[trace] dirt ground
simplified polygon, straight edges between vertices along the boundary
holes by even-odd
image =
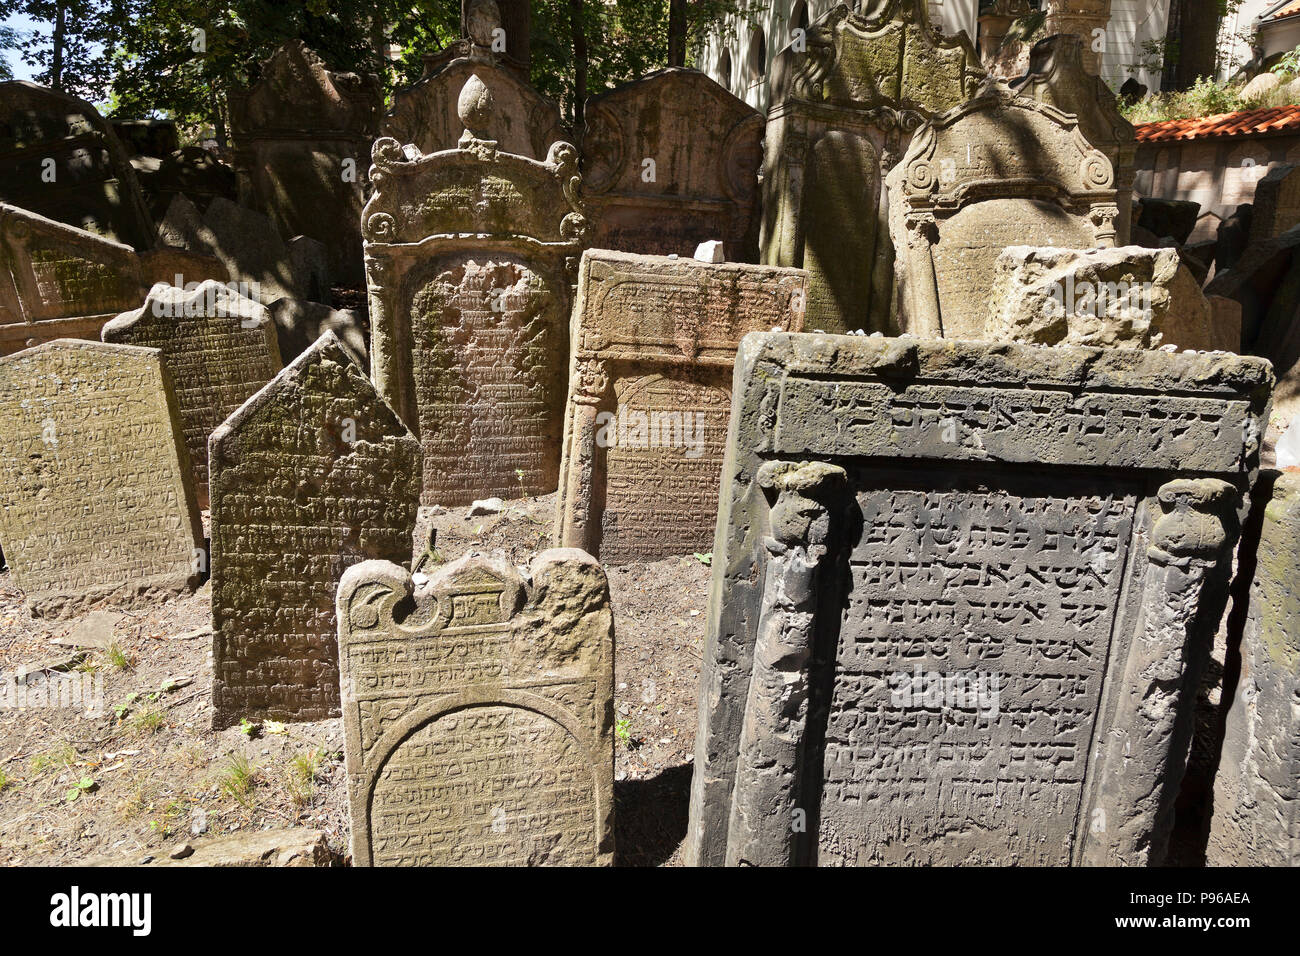
[[[105,636],[111,643],[78,661],[74,648],[56,644],[88,617],[53,623],[31,618],[9,571],[0,573],[0,675],[33,665],[51,666],[47,680],[102,679],[104,714],[90,717],[75,709],[0,709],[0,865],[64,865],[109,855],[129,862],[167,855],[177,844],[223,833],[290,826],[310,827],[326,831],[332,851],[345,858],[349,839],[341,719],[214,732],[209,727],[211,665],[210,588],[154,606],[121,611]],[[689,556],[607,569],[615,615],[615,699],[618,723],[615,772],[617,858],[621,865],[679,865],[686,820],[709,570],[701,560]],[[449,561],[474,549],[524,565],[549,542],[554,495],[513,501],[498,515],[470,518],[466,507],[435,517],[438,556]]]

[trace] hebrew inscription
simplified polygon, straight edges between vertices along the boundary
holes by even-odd
[[[288,721],[322,720],[339,714],[339,684],[333,598],[341,575],[351,565],[373,558],[399,559],[409,554],[420,476],[419,446],[331,333],[327,333],[216,429],[210,441],[213,572],[213,725],[219,729],[249,716]]]
[[[0,540],[30,609],[39,616],[66,617],[102,600],[123,603],[173,594],[198,585],[203,537],[178,416],[167,375],[158,350],[61,339],[0,359]]]
[[[1191,733],[1194,699],[1225,600],[1231,549],[1254,477],[1273,379],[1264,362],[1231,356],[813,335],[751,334],[741,343],[713,562],[717,569],[703,669],[687,858],[704,865],[900,864],[1153,865],[1164,860]]]
[[[338,616],[354,862],[359,865],[605,865],[612,861],[613,631],[605,574],[591,557],[575,550],[553,550],[536,557],[526,578],[505,563],[469,556],[437,570],[417,586],[403,569],[389,562],[368,561],[347,571],[338,590]]]
[[[597,250],[586,253],[581,264],[558,512],[557,544],[585,549],[612,563],[707,551],[712,540],[726,431],[731,409],[730,384],[736,345],[749,330],[802,329],[808,277],[802,270],[702,262]]]

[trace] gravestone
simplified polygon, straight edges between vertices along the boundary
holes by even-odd
[[[591,246],[635,253],[690,256],[701,242],[721,238],[731,261],[756,262],[758,254],[758,170],[762,160],[763,116],[707,76],[689,68],[663,69],[587,101],[583,142],[584,198],[592,224]]]
[[[331,333],[326,333],[214,431],[209,442],[211,500],[214,728],[221,729],[247,717],[291,721],[321,720],[340,715],[334,597],[341,574],[350,566],[371,559],[402,560],[409,554],[420,476],[419,446]]]
[[[1019,342],[1050,345],[1063,343],[1110,348],[1155,348],[1172,345],[1184,350],[1212,350],[1222,341],[1216,332],[1213,306],[1202,292],[1200,285],[1173,248],[1149,249],[1138,246],[1083,250],[1010,246],[996,259],[986,322],[980,339],[995,342]]]
[[[70,617],[100,602],[126,604],[178,594],[199,584],[203,536],[177,407],[161,353],[154,349],[59,339],[0,359],[0,541],[30,610],[38,616]]]
[[[197,146],[188,146],[160,156],[134,156],[132,162],[153,219],[159,223],[166,214],[171,202],[176,195],[181,194],[204,209],[213,198],[219,197],[232,201],[237,199],[237,178],[234,170],[219,160],[210,150]]]
[[[402,566],[371,560],[347,570],[338,589],[338,639],[343,678],[345,745],[354,865],[367,866],[494,865],[610,865],[613,855],[613,621],[605,573],[590,555],[574,550],[551,550],[536,556],[526,576],[502,561],[469,555],[441,568],[416,585]]]
[[[694,864],[1159,864],[1164,854],[1191,732],[1196,693],[1223,605],[1243,499],[1256,471],[1272,376],[1266,361],[1235,356],[814,335],[751,334],[741,343],[715,545],[686,856]]]
[[[332,71],[299,39],[285,43],[263,64],[261,76],[251,88],[229,96],[232,137],[235,145],[235,166],[242,203],[266,214],[283,240],[304,234],[326,245],[331,272],[342,283],[359,283],[363,277],[359,224],[365,189],[365,159],[377,131],[383,105],[378,77]]]
[[[503,51],[493,49],[493,29],[504,29],[496,3],[478,2],[471,4],[465,36],[438,53],[424,58],[424,75],[414,85],[394,91],[392,108],[383,121],[381,133],[427,154],[457,147],[464,125],[458,121],[457,101],[471,76],[478,76],[492,92],[494,104],[490,137],[501,151],[544,161],[553,143],[567,139],[558,106],[529,86],[527,67]]]
[[[572,329],[572,346],[556,534],[557,546],[582,548],[610,564],[710,551],[731,401],[730,387],[736,347],[749,331],[802,331],[807,275],[798,269],[698,262],[597,250],[584,253]]]
[[[836,332],[855,330],[893,332],[894,255],[886,214],[892,200],[886,192],[885,175],[904,154],[916,128],[925,119],[964,102],[973,96],[984,71],[966,35],[938,40],[931,29],[925,4],[915,0],[877,4],[878,17],[863,17],[842,4],[830,11],[775,57],[763,163],[761,251],[763,263],[804,268],[809,272],[808,328]]]
[[[66,337],[98,339],[102,325],[122,311],[138,306],[145,293],[139,259],[131,247],[0,202],[0,330],[0,355],[44,342]]]
[[[1134,180],[1136,175],[1136,128],[1120,114],[1118,102],[1108,83],[1084,66],[1083,41],[1079,36],[1067,34],[1051,36],[1033,45],[1028,73],[1008,84],[1019,94],[1077,117],[1080,130],[1087,142],[1104,153],[1111,162],[1115,177],[1116,202],[1119,212],[1115,222],[1117,246],[1127,245],[1131,236]]]
[[[1225,722],[1224,737],[1214,784],[1214,800],[1205,862],[1211,866],[1300,866],[1300,693],[1300,597],[1295,584],[1300,555],[1300,473],[1289,471],[1278,474],[1264,517],[1240,655],[1240,676]]]
[[[154,245],[153,227],[126,151],[112,128],[91,104],[81,99],[25,81],[0,82],[0,200],[37,214],[142,250]]]
[[[1249,237],[1251,243],[1267,240],[1279,236],[1300,224],[1300,178],[1294,165],[1286,164],[1272,167],[1257,184],[1251,214]],[[1234,261],[1220,268],[1232,268]]]
[[[275,327],[266,308],[211,279],[188,289],[159,283],[151,289],[142,307],[122,314],[104,326],[101,336],[104,342],[159,348],[176,396],[199,504],[205,508],[208,503],[208,439],[212,432],[282,369]]]
[[[1008,245],[1083,249],[1115,246],[1117,210],[1113,168],[1104,153],[1087,143],[1074,116],[1018,95],[1001,82],[988,81],[977,98],[924,124],[914,137],[905,158],[888,176],[891,198],[890,225],[898,255],[900,325],[905,331],[925,337],[979,339],[989,307],[994,263]]]
[[[545,162],[500,151],[494,142],[480,138],[492,122],[492,92],[476,77],[469,79],[458,103],[467,130],[459,148],[413,157],[392,138],[376,141],[371,178],[376,187],[363,217],[372,341],[372,374],[377,387],[421,441],[424,452],[423,504],[461,505],[490,496],[509,498],[551,493],[558,481],[572,283],[588,225],[580,204],[576,149],[566,143],[554,143]]]

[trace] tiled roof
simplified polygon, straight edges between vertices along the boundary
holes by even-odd
[[[1276,20],[1300,14],[1300,0],[1292,0],[1292,1],[1276,11],[1268,17],[1269,20]]]
[[[1141,143],[1214,138],[1221,138],[1290,132],[1300,133],[1300,104],[1250,110],[1203,117],[1142,124],[1136,126],[1137,141]],[[1300,0],[1295,1],[1300,9]]]

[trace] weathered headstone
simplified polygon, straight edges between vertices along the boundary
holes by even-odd
[[[219,197],[232,201],[238,199],[237,182],[234,170],[222,162],[210,151],[198,146],[188,146],[160,156],[137,156],[132,158],[132,165],[135,170],[151,214],[157,223],[163,219],[172,200],[178,194],[182,194],[204,209],[213,198]]]
[[[360,282],[363,276],[359,223],[364,194],[366,157],[378,129],[383,103],[378,77],[331,71],[301,40],[284,43],[263,65],[261,76],[249,90],[229,96],[235,163],[241,198],[247,206],[266,212],[283,240],[302,234],[322,242],[328,249],[331,272],[343,283]]]
[[[100,336],[105,342],[158,348],[174,388],[200,507],[208,504],[208,439],[212,432],[282,369],[275,326],[266,307],[211,279],[188,289],[162,284],[154,285],[142,307],[123,314],[106,324]]]
[[[763,116],[705,74],[691,69],[669,67],[591,99],[586,103],[583,148],[584,199],[592,222],[592,247],[638,253],[691,255],[700,242],[721,238],[731,261],[756,262],[758,254],[758,170],[762,160]]]
[[[1240,676],[1225,722],[1224,738],[1214,785],[1214,801],[1205,861],[1212,866],[1300,866],[1300,597],[1296,579],[1300,561],[1300,473],[1288,471],[1277,476],[1265,514],[1256,556],[1256,569],[1250,592],[1248,613],[1240,647]]]
[[[836,333],[857,329],[891,332],[895,258],[885,214],[892,200],[885,193],[885,174],[899,161],[922,120],[969,100],[984,74],[968,38],[937,39],[930,28],[925,4],[915,0],[877,5],[878,17],[862,17],[840,3],[777,55],[773,68],[772,103],[767,119],[762,194],[762,261],[768,264],[801,267],[809,271],[808,327]]]
[[[1117,246],[1128,245],[1132,226],[1133,190],[1136,173],[1136,129],[1120,112],[1117,100],[1109,85],[1084,64],[1083,39],[1073,34],[1051,36],[1033,45],[1028,73],[1008,84],[1019,94],[1077,117],[1080,130],[1088,143],[1105,153],[1114,171],[1118,216],[1115,222]]]
[[[411,86],[394,92],[392,110],[383,120],[382,135],[413,146],[424,154],[457,147],[464,125],[457,120],[457,101],[470,76],[478,76],[492,91],[494,107],[488,138],[496,142],[501,151],[544,161],[553,143],[567,139],[558,106],[532,88],[527,81],[527,68],[507,53],[493,49],[493,30],[503,28],[495,2],[476,2],[467,27],[466,36],[435,55],[424,57],[424,76]]]
[[[1272,167],[1256,186],[1251,215],[1249,241],[1253,243],[1273,238],[1282,234],[1300,224],[1300,175],[1294,165],[1285,164]]]
[[[176,404],[160,351],[152,349],[59,339],[0,359],[0,536],[17,583],[34,615],[67,617],[99,602],[130,603],[179,593],[198,584],[202,563],[202,531]]]
[[[813,335],[751,334],[740,346],[716,541],[686,854],[696,864],[1157,864],[1163,857],[1191,731],[1196,693],[1222,607],[1245,492],[1256,471],[1272,376],[1266,362],[1236,356]]]
[[[145,294],[138,257],[129,246],[0,202],[0,355],[55,339],[69,337],[97,339],[104,324],[120,312],[137,306]]]
[[[1211,350],[1220,342],[1214,327],[1213,307],[1175,249],[1148,249],[1137,246],[1083,250],[1010,246],[995,261],[987,316],[981,339],[997,342],[1021,342],[1050,345],[1063,343],[1111,348],[1154,348],[1173,345],[1185,350]]]
[[[710,550],[730,405],[730,387],[736,347],[750,331],[802,331],[807,275],[800,270],[642,256],[598,250],[583,255],[574,318],[562,471],[556,521],[556,545],[583,548],[608,564]]]
[[[369,561],[346,571],[339,587],[337,608],[353,858],[355,865],[609,865],[613,857],[613,621],[605,573],[589,555],[574,549],[540,553],[525,577],[504,562],[469,556],[439,569],[416,587],[405,569],[385,561]]]
[[[545,162],[503,152],[479,134],[492,123],[492,92],[476,77],[470,78],[458,103],[466,131],[460,148],[412,157],[393,139],[376,141],[371,178],[376,188],[366,206],[363,219],[372,335],[372,374],[377,388],[420,439],[424,452],[423,504],[459,505],[492,495],[507,498],[549,493],[557,488],[567,359],[567,329],[578,258],[588,225],[580,204],[576,149],[567,143],[554,143]]]
[[[144,250],[154,245],[153,227],[126,151],[111,127],[90,103],[69,95],[25,81],[0,82],[0,200],[63,223]]]
[[[326,719],[340,714],[334,595],[344,569],[368,559],[403,560],[408,556],[420,479],[419,445],[329,332],[252,397],[212,434],[209,445],[211,503],[214,727],[220,729],[249,716],[294,721]]]
[[[902,329],[926,337],[979,339],[989,307],[993,265],[1006,247],[1014,245],[1050,246],[1079,249],[1114,246],[1118,213],[1112,166],[1106,155],[1085,140],[1074,115],[1015,94],[1005,84],[989,80],[977,98],[922,125],[903,160],[888,176],[891,199],[890,224],[899,259],[899,309]]]

